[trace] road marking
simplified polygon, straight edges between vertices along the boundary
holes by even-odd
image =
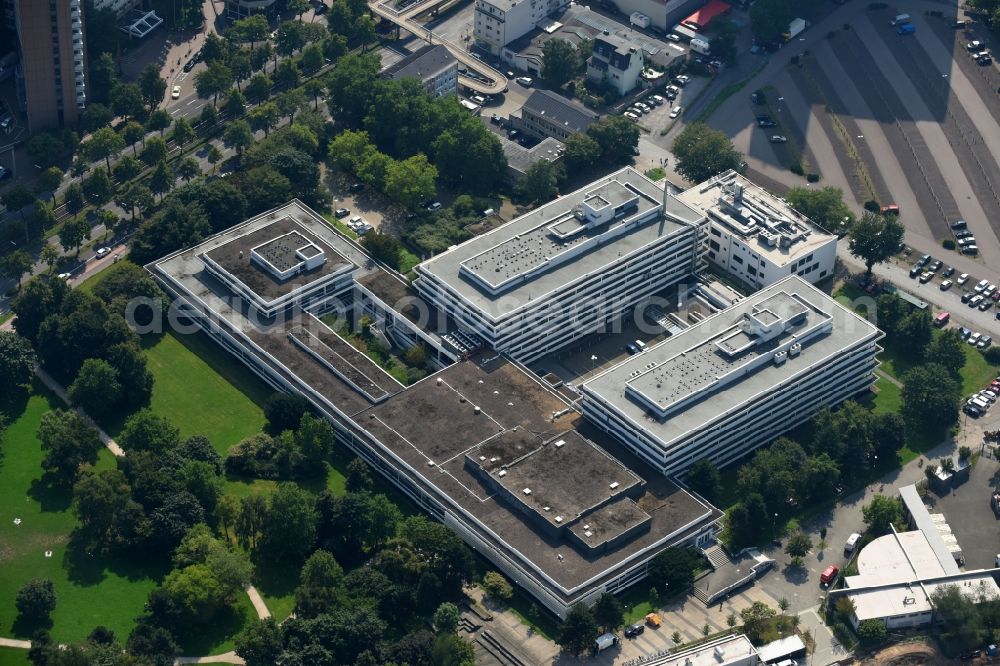
[[[170,111],[170,114],[173,115],[183,110],[182,109],[181,107],[175,107],[174,109]]]
[[[196,98],[187,103],[187,106],[189,106],[199,101],[197,98]]]

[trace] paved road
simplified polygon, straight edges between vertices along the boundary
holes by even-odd
[[[980,332],[989,333],[996,341],[1000,341],[1000,324],[992,309],[982,313],[977,309],[972,309],[961,303],[962,288],[955,286],[947,291],[941,291],[939,287],[940,280],[934,280],[924,285],[908,276],[910,265],[899,258],[895,258],[889,262],[875,266],[873,272],[880,280],[887,281],[931,304],[937,309],[950,312],[952,326],[964,326]],[[849,253],[846,240],[842,240],[838,245],[838,257],[852,270],[859,273],[864,271],[864,265]],[[971,273],[970,281],[964,286],[970,288],[980,279],[989,279],[980,265],[977,273]],[[957,271],[953,279],[965,268],[956,265]],[[911,257],[917,257],[916,252]]]
[[[866,4],[849,3],[813,25],[793,48],[781,50],[743,90],[747,91],[775,84],[798,130],[803,131],[824,175],[822,185],[831,184],[848,193],[848,203],[860,211],[856,169],[846,163],[843,142],[849,139],[879,191],[875,193],[902,205],[908,244],[921,253],[932,253],[961,269],[997,282],[1000,278],[993,258],[1000,257],[1000,242],[989,223],[1000,224],[989,211],[1000,204],[1000,168],[992,168],[993,155],[1000,155],[1000,111],[995,107],[996,67],[975,68],[954,41],[966,38],[923,16],[920,9],[943,9],[941,4],[918,0],[910,10],[920,25],[915,40],[901,40],[883,24],[881,13],[867,11]],[[753,110],[744,91],[724,102],[709,122],[732,136],[736,147],[746,152],[752,173],[781,187],[807,183],[782,168],[765,136],[753,126]],[[944,224],[951,215],[965,217],[976,234],[984,259],[976,259],[941,250],[939,241],[948,234]],[[829,83],[823,87],[834,98],[809,104],[810,92],[800,90],[802,76],[817,72]],[[811,55],[803,72],[788,66],[789,57],[808,50]],[[830,107],[848,132],[836,133],[829,120],[817,118]],[[843,34],[840,27],[849,22],[857,36]],[[833,39],[826,38],[831,29],[841,32]]]

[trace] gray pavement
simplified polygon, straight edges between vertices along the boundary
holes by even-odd
[[[995,559],[1000,550],[1000,522],[990,506],[991,490],[1000,479],[1000,463],[993,457],[981,456],[970,474],[970,479],[942,498],[931,493],[932,503],[930,510],[935,513],[943,513],[962,549],[967,569],[995,567]],[[990,415],[995,422],[997,417],[995,413]]]

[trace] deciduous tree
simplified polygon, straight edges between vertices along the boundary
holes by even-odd
[[[45,454],[42,464],[43,469],[53,474],[62,483],[71,484],[75,481],[82,465],[95,463],[102,444],[96,430],[87,424],[79,414],[72,410],[62,410],[56,409],[43,414],[36,435]]]
[[[676,171],[691,183],[699,183],[728,170],[742,170],[743,156],[738,152],[725,134],[702,123],[696,122],[686,126],[673,143],[672,150],[676,158]]]
[[[898,250],[904,235],[904,226],[893,216],[887,216],[866,211],[854,226],[850,233],[849,250],[852,255],[864,261],[866,268],[866,276],[871,276],[873,265],[883,262],[893,256]]]

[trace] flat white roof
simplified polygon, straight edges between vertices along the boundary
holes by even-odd
[[[810,371],[882,335],[876,327],[794,274],[589,379],[580,386],[586,398],[615,413],[668,448],[700,428],[706,427]],[[659,408],[663,399],[681,384],[691,397],[669,410]],[[780,329],[766,332],[758,346],[750,336],[742,342],[737,338],[745,321],[750,330]],[[748,363],[733,363],[729,349],[753,357]],[[788,355],[775,362],[773,358],[782,347],[789,347]],[[715,343],[727,335],[729,342],[721,347]],[[789,345],[800,344],[793,356]],[[777,320],[764,313],[776,310]],[[747,314],[759,321],[746,320]],[[670,372],[657,372],[664,367]]]
[[[731,664],[757,663],[755,659],[748,662],[748,658],[757,656],[757,650],[744,634],[735,634],[697,646],[685,651],[675,653],[658,660],[647,662],[652,666],[725,666]]]
[[[728,171],[676,195],[678,200],[700,211],[707,216],[713,226],[721,226],[732,235],[739,238],[761,256],[778,266],[787,266],[810,254],[828,243],[836,243],[836,236],[831,235],[779,198],[734,171]]]
[[[933,608],[930,598],[938,588],[948,585],[954,585],[966,596],[978,600],[986,598],[1000,598],[1000,589],[990,573],[980,570],[957,576],[940,579],[930,582],[899,583],[894,585],[876,588],[869,588],[850,592],[846,595],[854,602],[855,614],[859,622],[869,619],[887,618],[929,612]]]
[[[867,544],[858,555],[858,575],[847,577],[845,581],[849,587],[869,587],[943,576],[957,572],[957,567],[952,570],[946,570],[922,531],[912,531],[882,536]]]

